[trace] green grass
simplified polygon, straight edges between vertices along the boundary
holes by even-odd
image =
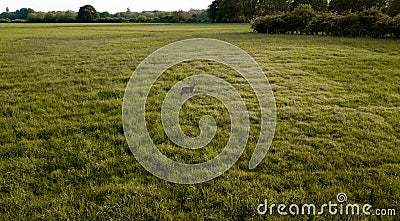
[[[335,201],[339,192],[347,193],[349,203],[370,204],[375,208],[397,208],[397,217],[382,217],[386,220],[398,220],[400,212],[400,41],[389,40],[308,36],[265,35],[252,33],[248,25],[177,24],[173,25],[148,24],[0,24],[0,220],[11,220],[214,220],[288,219],[297,220],[380,220],[378,216],[328,216],[326,211],[325,216],[259,216],[256,207],[266,199],[271,203],[314,203],[318,205]],[[277,128],[273,143],[266,157],[256,169],[250,171],[247,167],[259,133],[259,108],[252,92],[244,80],[232,70],[222,65],[200,61],[178,64],[166,72],[153,87],[146,114],[150,132],[162,152],[175,160],[185,162],[198,162],[210,159],[218,153],[227,141],[226,137],[229,132],[229,116],[221,104],[207,97],[197,97],[186,103],[181,112],[182,129],[190,136],[198,135],[198,119],[206,113],[214,116],[219,126],[216,139],[203,150],[183,151],[173,146],[166,138],[159,122],[159,110],[163,96],[174,83],[188,76],[195,70],[205,73],[212,72],[235,85],[243,96],[250,111],[251,135],[245,152],[236,164],[223,175],[209,182],[193,185],[181,185],[169,183],[157,178],[142,168],[131,153],[124,137],[121,116],[124,91],[131,75],[141,61],[160,47],[178,40],[197,37],[220,39],[239,46],[253,56],[263,69],[273,88],[277,106]]]

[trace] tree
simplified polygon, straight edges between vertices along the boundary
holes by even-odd
[[[307,4],[311,5],[312,8],[316,11],[326,11],[328,7],[328,1],[326,0],[294,0],[292,4],[292,8],[294,9],[300,5],[303,4]]]
[[[77,16],[76,12],[69,10],[67,11],[65,11],[62,15],[60,19],[61,22],[73,22],[75,21]]]
[[[52,11],[48,12],[47,12],[44,17],[44,22],[55,22],[56,20],[56,12]]]
[[[173,11],[172,14],[173,17],[176,18],[177,21],[180,22],[178,21],[183,21],[184,19],[184,12],[181,10],[177,11]]]
[[[352,0],[331,0],[329,3],[329,10],[333,11],[331,12],[343,13],[347,12],[355,8],[355,6],[353,4]]]
[[[290,23],[295,26],[292,27],[297,29],[296,30],[296,31],[300,31],[300,35],[303,31],[305,31],[308,24],[311,21],[316,17],[316,14],[311,5],[305,4],[301,4],[292,11],[289,15],[291,21]]]
[[[387,0],[331,0],[329,3],[329,8],[332,12],[336,12],[342,14],[344,14],[351,11],[353,12],[357,12],[374,7],[378,9],[381,9],[387,6]]]
[[[243,10],[243,14],[245,17],[246,21],[250,21],[255,18],[255,17],[259,15],[258,0],[242,0],[243,7],[242,5]]]
[[[219,7],[219,6],[222,1],[223,0],[216,0],[212,2],[210,6],[209,6],[207,11],[210,22],[220,22],[221,18],[221,11]]]
[[[269,15],[276,14],[279,12],[286,12],[290,10],[290,5],[291,7],[292,0],[259,0],[258,7],[260,11],[259,13],[262,15]]]
[[[99,14],[93,6],[89,5],[84,5],[86,6],[82,6],[79,10],[77,20],[81,22],[91,22],[95,21],[99,18]]]
[[[34,13],[30,13],[28,17],[28,20],[31,22],[43,22],[45,17],[46,13],[42,12],[36,12]]]
[[[395,17],[395,16],[400,14],[400,0],[389,0],[388,5],[386,12],[389,16]]]
[[[10,8],[6,7],[6,12],[9,13],[9,9]]]
[[[99,13],[99,17],[102,18],[107,18],[111,17],[111,14],[108,12],[107,11]]]
[[[212,3],[209,7],[208,12],[210,19],[211,22],[243,22],[246,20],[244,16],[243,9],[243,5],[241,0],[237,1],[238,0],[216,0],[212,2]]]
[[[21,8],[21,9],[16,11],[15,14],[15,19],[22,19],[27,20],[30,13],[34,13],[35,11],[33,9],[29,8]]]
[[[146,22],[147,21],[147,17],[143,15],[139,15],[141,16],[138,16],[137,20],[140,22]]]
[[[393,32],[395,36],[400,37],[400,14],[394,17],[391,25],[392,27]]]

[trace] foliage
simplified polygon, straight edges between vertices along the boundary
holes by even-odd
[[[291,6],[291,1],[285,0],[260,0],[262,1],[254,0],[214,0],[208,9],[208,14],[210,22],[248,22],[252,19],[259,15],[274,14],[280,12],[289,11]]]
[[[306,30],[307,25],[314,19],[316,15],[315,12],[311,6],[312,5],[304,5],[302,4],[295,8],[292,12],[288,13],[288,15],[290,23],[292,30],[295,28],[300,31],[300,33],[305,30]]]
[[[77,21],[82,22],[92,22],[96,21],[99,17],[99,14],[93,6],[89,5],[84,5],[86,6],[82,6],[79,10],[77,18]]]
[[[309,5],[316,11],[323,12],[321,11],[326,11],[328,8],[328,1],[326,0],[294,0],[292,4],[292,8],[294,9],[298,7],[298,6],[302,4]]]
[[[390,23],[391,25],[392,30],[396,36],[400,36],[400,14],[398,15],[397,16],[393,18],[392,22]]]
[[[8,18],[1,18],[0,21],[0,23],[11,23],[12,21]]]
[[[330,12],[342,15],[346,15],[352,12],[360,12],[373,7],[392,17],[397,16],[400,12],[400,0],[331,0],[328,4],[328,0],[214,0],[206,10],[173,11],[169,12],[163,11],[151,11],[135,12],[128,8],[125,12],[119,12],[112,14],[106,11],[98,13],[98,17],[94,14],[98,21],[103,23],[108,22],[112,23],[137,22],[169,23],[184,22],[193,23],[209,21],[213,23],[218,22],[232,23],[243,22],[249,22],[257,17],[268,15],[273,16],[292,11],[300,5],[305,4],[311,5],[312,9],[320,15],[325,12]],[[32,9],[23,8],[14,12],[4,11],[0,16],[0,22],[8,22],[17,19],[27,20],[30,22],[74,22],[78,20],[76,13],[71,11],[63,12],[36,12]],[[90,18],[91,22],[96,22],[96,19]],[[318,20],[320,16],[317,16],[317,18],[312,20]],[[316,26],[313,22],[310,26]],[[302,21],[292,21],[296,23]]]
[[[319,33],[336,36],[345,36],[349,37],[358,36],[385,37],[390,36],[399,36],[396,30],[396,19],[392,18],[375,8],[366,9],[360,12],[352,12],[345,15],[339,15],[328,13],[315,13],[309,5],[301,5],[294,10],[295,11],[283,14],[271,16],[262,16],[257,18],[252,21],[252,27],[254,31],[261,33],[298,33],[319,34]]]
[[[17,20],[15,19],[23,20],[27,20],[30,13],[34,13],[35,11],[33,9],[29,8],[22,8],[13,12],[9,12],[8,8],[7,7],[6,12],[1,13],[0,18],[0,19],[4,19]]]
[[[388,15],[393,17],[400,14],[400,0],[388,0],[388,6],[387,4],[386,12]]]
[[[28,21],[31,22],[54,22],[67,23],[74,22],[76,21],[77,13],[69,10],[70,11],[60,12],[62,11],[54,12],[46,12],[48,13],[40,12],[30,13],[28,17]]]
[[[211,22],[220,22],[231,23],[244,22],[245,20],[243,13],[243,8],[241,2],[242,1],[222,0],[215,0],[217,1],[213,1],[208,10],[209,17]]]
[[[248,22],[257,17],[267,15],[274,16],[283,12],[287,12],[295,10],[299,5],[304,4],[311,5],[313,10],[319,13],[330,11],[338,14],[345,15],[352,12],[360,12],[372,8],[378,9],[392,17],[400,13],[400,0],[332,0],[328,2],[328,0],[214,0],[211,4],[208,9],[209,18],[210,22]]]
[[[332,12],[336,12],[341,14],[345,14],[349,12],[357,12],[374,7],[379,9],[383,9],[387,4],[387,0],[331,0],[329,4],[329,8]]]
[[[199,10],[191,9],[188,11],[173,11],[169,12],[161,11],[153,11],[133,12],[127,9],[127,12],[119,12],[111,15],[108,11],[98,13],[98,19],[90,21],[92,22],[109,23],[121,23],[130,22],[139,23],[143,22],[164,23],[171,23],[182,22],[195,23],[206,22],[208,18],[206,10]],[[35,12],[33,9],[22,9],[15,12],[5,12],[0,15],[0,23],[16,22],[16,19],[25,20],[29,22],[38,23],[42,22],[51,23],[70,23],[80,21],[78,18],[78,13],[70,10],[66,11]],[[96,12],[93,16],[97,17]]]

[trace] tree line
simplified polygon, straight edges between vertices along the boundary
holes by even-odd
[[[259,16],[274,15],[282,13],[291,12],[300,5],[304,4],[308,4],[317,12],[328,12],[340,15],[345,15],[349,13],[354,13],[363,11],[372,8],[379,9],[382,13],[392,17],[394,17],[400,13],[400,0],[320,0],[214,0],[208,9],[209,22],[249,22]]]
[[[327,12],[317,12],[309,5],[300,5],[292,11],[274,15],[261,16],[254,19],[251,24],[253,30],[259,33],[282,34],[305,34],[318,35],[318,34],[335,36],[354,37],[400,37],[400,14],[393,17],[383,13],[381,10],[374,7],[360,11],[353,12],[349,12],[345,14],[339,14]]]
[[[0,13],[0,22],[44,22],[49,23],[58,22],[62,23],[79,22],[104,22],[111,23],[134,22],[160,22],[164,23],[187,22],[206,22],[208,18],[206,10],[198,10],[192,9],[188,11],[174,11],[170,12],[162,11],[154,11],[132,12],[129,8],[124,12],[120,12],[112,14],[108,12],[98,12],[92,5],[85,5],[80,8],[78,12],[70,11],[72,10],[63,11],[37,12],[30,8],[22,8],[11,13],[7,7],[6,12]]]
[[[0,16],[0,22],[102,22],[106,23],[137,22],[167,23],[184,22],[250,22],[254,31],[261,33],[322,34],[336,36],[361,36],[384,37],[391,36],[400,37],[400,0],[283,0],[214,0],[206,10],[174,11],[170,12],[156,11],[132,12],[129,8],[124,12],[120,12],[113,14],[106,12],[97,12],[93,6],[89,5],[82,6],[79,11],[37,12],[29,8],[23,8],[11,13],[8,8]]]

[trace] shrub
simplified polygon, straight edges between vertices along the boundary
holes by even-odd
[[[21,19],[15,19],[11,21],[14,23],[23,23],[27,22],[27,20]]]
[[[252,26],[253,30],[259,33],[285,33],[289,32],[293,34],[294,32],[302,34],[302,33],[311,34],[326,33],[327,35],[351,37],[358,36],[358,37],[367,36],[374,37],[399,36],[400,22],[400,15],[392,18],[384,14],[379,10],[375,8],[366,9],[360,12],[348,13],[345,15],[338,15],[330,13],[321,13],[317,14],[311,7],[310,5],[301,5],[292,12],[288,12],[280,15],[258,17],[252,21]]]
[[[307,25],[316,17],[316,13],[315,12],[312,8],[311,5],[305,4],[301,4],[293,10],[294,11],[290,13],[291,17],[290,21],[291,20],[292,20],[295,28],[296,28],[296,31],[300,31],[300,33],[301,33],[306,30]]]
[[[8,18],[6,18],[4,19],[3,17],[1,20],[0,18],[0,23],[9,23],[12,21]]]
[[[400,37],[400,14],[396,16],[392,19],[391,24],[391,28],[392,32],[396,37]]]

